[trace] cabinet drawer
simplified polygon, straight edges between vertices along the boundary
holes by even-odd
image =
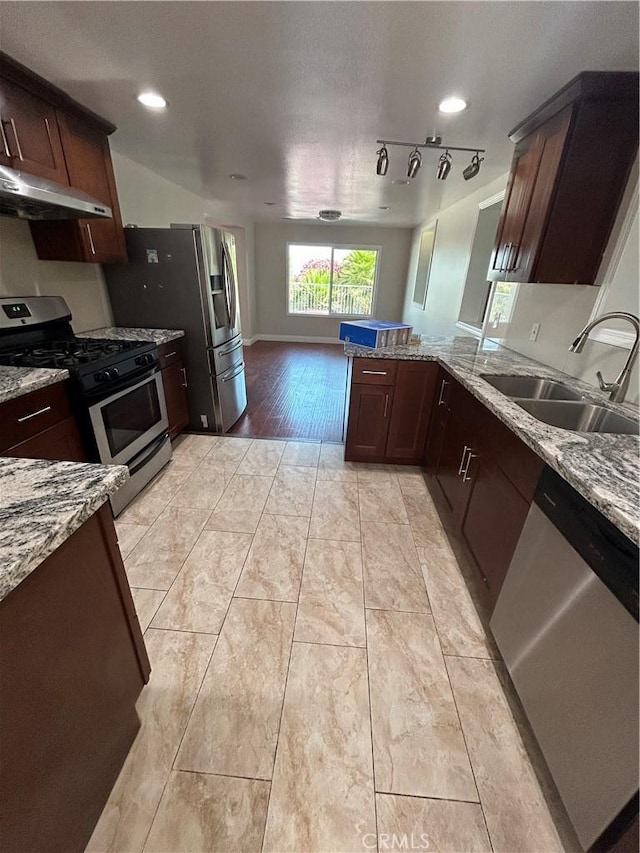
[[[160,364],[161,369],[171,366],[182,360],[180,341],[181,340],[177,339],[167,343],[159,345],[158,348]]]
[[[0,406],[0,453],[53,426],[63,420],[72,416],[69,400],[63,382],[8,401]]]
[[[389,359],[377,359],[355,358],[353,364],[352,383],[356,384],[369,384],[392,385],[395,379],[397,367],[397,361]]]

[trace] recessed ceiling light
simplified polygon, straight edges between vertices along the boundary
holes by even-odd
[[[389,206],[379,206],[378,209],[382,211],[387,211],[389,210]]]
[[[467,107],[467,103],[464,99],[453,96],[452,97],[448,97],[442,100],[439,105],[439,111],[445,113],[455,113],[463,111]]]
[[[146,107],[154,109],[164,109],[167,105],[167,101],[160,95],[151,91],[146,91],[141,93],[137,96],[137,100]]]
[[[409,180],[399,179],[394,179],[392,182],[393,184],[401,186],[404,186],[409,184]]]
[[[237,173],[230,173],[228,177],[232,180],[242,181],[247,179],[247,176],[243,174]]]

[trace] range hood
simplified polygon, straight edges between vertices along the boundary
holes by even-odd
[[[112,212],[110,208],[83,192],[24,172],[20,172],[4,166],[0,166],[0,215],[32,220],[105,218],[112,218]]]

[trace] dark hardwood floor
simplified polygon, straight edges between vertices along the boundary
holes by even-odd
[[[342,344],[292,343],[260,341],[244,349],[248,404],[247,410],[230,430],[230,434],[263,437],[294,438],[342,442],[347,378],[347,363]]]

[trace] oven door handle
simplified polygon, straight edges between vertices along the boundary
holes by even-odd
[[[141,454],[133,459],[129,471],[130,477],[131,477],[147,464],[162,448],[165,442],[168,438],[168,432],[165,431],[150,447],[145,449],[143,458],[140,458]]]

